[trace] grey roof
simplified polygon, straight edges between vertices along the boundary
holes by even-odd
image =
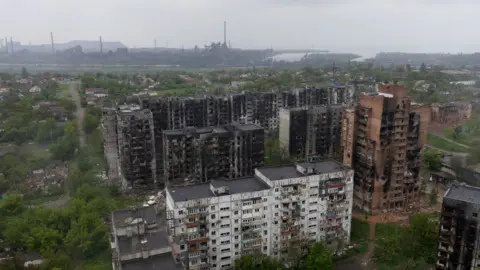
[[[188,127],[183,129],[168,130],[164,130],[163,133],[164,134],[168,136],[173,135],[179,135],[194,134],[198,134],[219,133],[228,133],[228,132],[225,128],[221,127],[206,127],[198,128],[192,127]]]
[[[141,240],[143,238],[147,240],[145,244],[147,250],[151,250],[168,247],[168,234],[164,231],[157,231],[155,232],[151,232],[147,233],[143,236],[123,237],[118,237],[118,247],[120,255],[124,255],[138,253],[142,251],[142,245]]]
[[[295,165],[287,165],[289,166],[266,167],[256,169],[265,176],[272,181],[280,180],[284,179],[301,177],[305,176],[302,173],[298,172]],[[350,168],[336,161],[332,160],[324,160],[326,161],[312,162],[303,162],[297,164],[303,167],[312,167],[316,170],[316,174],[322,174],[335,172],[339,171],[343,171]]]
[[[148,206],[146,207],[140,207],[133,209],[128,209],[116,211],[112,213],[113,220],[112,221],[115,227],[124,227],[128,225],[127,218],[136,218],[140,217],[145,220],[149,224],[154,223],[158,223],[159,217],[154,207],[155,206]]]
[[[445,194],[444,198],[463,202],[471,203],[475,204],[480,205],[480,188],[475,187],[467,185],[463,183],[454,183]]]
[[[253,192],[257,191],[266,190],[270,188],[268,184],[263,181],[259,179],[254,177],[248,178],[242,178],[230,180],[212,180],[211,184],[215,187],[225,186],[229,188],[229,195],[233,194]],[[201,199],[215,196],[212,192],[210,188],[210,183],[201,183],[203,184],[192,185],[190,186],[172,187],[167,188],[170,195],[175,202],[179,202],[183,201]]]
[[[159,255],[145,259],[141,259],[136,261],[132,261],[127,263],[122,263],[122,270],[171,270],[182,269],[181,264],[176,264],[171,254],[163,254]]]

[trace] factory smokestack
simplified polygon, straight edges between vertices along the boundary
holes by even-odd
[[[53,32],[51,32],[51,45],[52,53],[55,53],[54,40],[53,36]]]
[[[224,21],[224,43],[223,43],[226,48],[227,45],[227,23],[228,22]]]
[[[5,37],[5,47],[7,55],[9,51],[8,44],[8,39],[9,38]]]
[[[13,54],[15,50],[14,49],[13,39],[11,36],[10,39],[11,51]]]
[[[100,52],[103,53],[103,47],[102,36],[100,36]]]

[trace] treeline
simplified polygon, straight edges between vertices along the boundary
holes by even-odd
[[[324,246],[321,242],[318,242],[307,248],[302,252],[297,254],[299,256],[293,256],[291,261],[282,261],[262,255],[250,255],[242,257],[235,262],[235,269],[250,270],[327,270],[333,270],[334,265],[331,251]]]

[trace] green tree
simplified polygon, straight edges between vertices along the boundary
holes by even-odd
[[[28,77],[29,75],[29,74],[25,66],[22,66],[21,71],[22,78],[23,77]]]
[[[420,72],[424,73],[428,70],[426,70],[426,66],[425,63],[422,62],[420,68]]]
[[[441,152],[437,150],[425,150],[424,155],[424,161],[429,170],[434,171],[439,171],[442,167],[442,156],[443,156],[442,152]]]
[[[257,255],[253,255],[243,256],[235,261],[235,268],[237,269],[248,270],[281,270],[286,269],[280,262],[276,260],[261,254]]]
[[[326,270],[333,270],[333,263],[331,251],[326,248],[321,242],[316,242],[312,247],[304,263],[304,270],[315,270],[319,269]]]
[[[403,242],[408,246],[405,247],[406,257],[412,258],[416,261],[424,260],[426,263],[433,264],[436,259],[436,253],[438,237],[438,228],[439,222],[438,217],[429,214],[422,213],[411,216],[410,225],[404,237]]]
[[[85,118],[84,125],[85,132],[88,134],[92,133],[98,126],[100,122],[100,118],[90,113],[87,113]]]

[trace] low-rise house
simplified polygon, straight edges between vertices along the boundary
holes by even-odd
[[[35,85],[36,86],[31,87],[28,92],[33,93],[40,93],[42,90],[40,87]]]
[[[109,96],[108,95],[106,89],[100,88],[85,88],[85,94],[88,96],[94,96],[98,98],[105,97]]]
[[[44,259],[43,258],[40,254],[35,252],[31,252],[24,255],[24,267],[35,267],[43,264],[44,263]]]

